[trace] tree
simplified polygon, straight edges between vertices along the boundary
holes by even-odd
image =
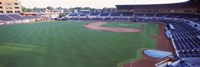
[[[83,9],[82,7],[76,7],[72,9],[79,11]]]
[[[37,6],[36,8],[35,6],[33,9],[34,12],[37,12],[38,10]]]
[[[25,12],[32,12],[33,10],[34,9],[23,7],[22,5],[22,11]]]
[[[48,10],[52,10],[55,9],[51,6],[48,6],[47,8]]]
[[[26,7],[22,6],[22,10],[23,12],[27,12],[27,11]]]
[[[59,7],[55,8],[58,10],[63,10],[65,8]]]
[[[30,7],[29,9],[28,7],[27,12],[33,12],[33,11]]]
[[[63,17],[67,15],[66,13],[60,13],[59,16],[59,18]]]
[[[91,10],[93,8],[87,7],[82,8],[85,10]]]

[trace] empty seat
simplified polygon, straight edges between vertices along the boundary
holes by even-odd
[[[6,15],[0,15],[0,20],[3,21],[14,21],[14,19]]]
[[[18,14],[9,14],[7,15],[17,20],[24,20],[26,19],[22,16]]]

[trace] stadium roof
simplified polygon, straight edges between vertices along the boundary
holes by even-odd
[[[190,7],[195,8],[193,7],[199,8],[200,1],[198,0],[191,0],[184,2],[180,3],[176,3],[164,4],[154,4],[140,5],[116,5],[116,6],[119,10],[123,10],[126,9],[124,10],[131,9],[161,9],[165,8],[166,9],[170,8],[171,9],[176,8],[174,9],[179,8],[192,8]]]

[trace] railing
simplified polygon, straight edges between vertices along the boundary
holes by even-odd
[[[177,56],[180,56],[175,45],[176,45],[174,42],[174,37],[173,39],[172,34],[170,30],[170,35],[172,44],[175,50]]]
[[[161,65],[169,61],[171,61],[172,58],[170,57],[172,55],[167,56],[163,58],[159,59],[154,62],[156,67]]]

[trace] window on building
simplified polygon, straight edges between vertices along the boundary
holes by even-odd
[[[15,11],[15,13],[21,13],[21,11]]]
[[[0,13],[3,13],[3,11],[0,11]]]
[[[7,3],[9,2],[5,3],[5,5],[11,5],[11,3]]]
[[[1,2],[0,2],[1,5],[3,3]]]
[[[19,9],[19,7],[15,7],[15,9]]]
[[[0,10],[1,9],[4,7],[0,6]]]
[[[6,13],[14,13],[11,11],[6,11]]]
[[[14,3],[14,5],[20,5],[18,3]]]
[[[6,9],[12,9],[12,7],[8,7],[7,5]]]

